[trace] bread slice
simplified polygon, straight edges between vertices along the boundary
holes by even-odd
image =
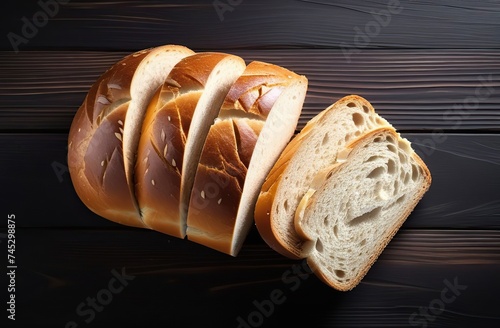
[[[206,136],[231,86],[243,72],[246,66],[242,58],[230,54],[207,52],[193,55],[185,58],[176,65],[149,105],[142,128],[142,133],[137,153],[137,161],[135,169],[135,191],[145,225],[154,230],[174,236],[184,238],[186,233],[187,209],[198,162]]]
[[[131,193],[134,194],[134,173],[136,157],[136,153],[138,146],[144,117],[150,101],[157,89],[162,85],[173,69],[181,60],[194,54],[194,52],[184,47],[172,46],[154,48],[148,55],[139,65],[130,84],[130,88],[131,98],[123,129],[123,137],[124,167],[128,185]]]
[[[353,140],[373,130],[383,127],[392,127],[389,123],[377,114],[369,102],[363,98],[352,94],[341,99],[314,117],[286,147],[268,175],[262,187],[255,209],[255,222],[261,236],[273,249],[290,258],[304,258],[308,254],[304,251],[303,241],[296,232],[294,226],[295,211],[301,200],[307,191],[317,172],[335,163],[339,152],[345,148]]]
[[[141,122],[140,117],[145,110],[150,97],[167,76],[174,65],[183,58],[195,53],[186,47],[174,45],[167,45],[136,52],[125,57],[100,76],[90,89],[83,103],[76,113],[71,126],[68,139],[68,167],[74,187],[79,197],[88,208],[102,217],[121,224],[137,227],[144,227],[130,183],[131,177],[126,175],[126,169],[133,158],[135,138],[139,135],[138,126]],[[127,136],[132,136],[133,142],[127,143]]]
[[[279,155],[294,133],[301,111],[307,88],[307,79],[279,66],[255,61],[249,64],[242,75],[231,88],[225,100],[217,119],[211,127],[198,165],[188,213],[187,232],[188,239],[231,255],[237,255],[253,222],[253,214],[255,202],[264,179]]]
[[[350,143],[331,166],[319,172],[314,178],[310,188],[299,204],[294,221],[295,229],[302,240],[306,240],[302,248],[302,255],[307,257],[307,263],[317,276],[329,285],[340,290],[350,290],[358,284],[431,185],[431,175],[425,164],[412,149],[410,143],[390,128],[381,128],[364,135]]]

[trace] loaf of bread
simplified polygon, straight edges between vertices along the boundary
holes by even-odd
[[[100,216],[120,224],[150,229],[198,243],[233,256],[237,256],[254,222],[265,243],[280,253],[293,259],[304,259],[319,278],[337,290],[349,290],[357,285],[429,188],[432,176],[425,164],[413,150],[410,143],[399,135],[391,124],[377,114],[368,101],[357,95],[344,97],[317,115],[294,137],[294,133],[305,100],[308,83],[307,78],[277,65],[256,61],[247,64],[239,56],[217,52],[196,53],[183,46],[166,45],[133,53],[116,63],[93,84],[72,122],[68,140],[68,161],[71,178],[77,194],[88,208]]]
[[[273,249],[290,258],[305,258],[315,274],[332,287],[341,290],[349,290],[357,285],[423,196],[431,184],[431,175],[425,164],[412,149],[410,143],[401,137],[389,123],[378,115],[366,100],[358,96],[349,96],[340,100],[319,114],[291,141],[275,164],[263,186],[256,205],[255,220],[262,237]]]

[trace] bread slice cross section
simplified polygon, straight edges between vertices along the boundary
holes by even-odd
[[[307,79],[285,68],[264,62],[254,61],[249,64],[242,75],[232,86],[215,122],[210,128],[197,169],[195,180],[191,196],[187,224],[187,233],[188,239],[233,256],[237,255],[253,223],[254,206],[264,179],[281,152],[294,134],[304,101],[307,88]]]
[[[211,126],[218,114],[223,102],[231,87],[245,69],[246,65],[243,59],[235,55],[213,52],[204,52],[187,57],[180,61],[172,70],[165,82],[157,92],[148,107],[142,127],[142,131],[138,149],[135,170],[135,191],[141,212],[144,224],[154,230],[181,238],[185,238],[188,206],[197,166],[205,140]]]
[[[68,166],[73,185],[79,197],[88,208],[102,217],[120,224],[137,227],[144,227],[132,188],[131,177],[129,168],[133,160],[136,149],[136,144],[142,122],[140,117],[145,111],[149,100],[168,75],[173,67],[183,58],[195,53],[186,47],[174,45],[165,45],[136,52],[126,56],[103,73],[91,87],[85,99],[75,115],[70,130],[68,140]]]
[[[356,95],[350,95],[339,100],[311,119],[301,131],[292,140],[287,146],[269,173],[259,195],[255,209],[255,220],[259,233],[269,246],[278,252],[288,257],[297,259],[305,257],[302,240],[296,232],[294,226],[295,211],[300,201],[308,190],[316,173],[336,162],[338,154],[348,144],[358,137],[381,127],[392,127],[389,123],[377,114],[371,104],[365,99]]]
[[[409,142],[391,128],[383,128],[371,132],[355,140],[348,145],[333,165],[321,171],[314,177],[312,185],[297,207],[294,223],[295,229],[304,242],[302,254],[307,257],[307,263],[317,276],[330,286],[343,291],[352,289],[358,284],[426,192],[431,184],[431,175],[425,164],[413,150]]]

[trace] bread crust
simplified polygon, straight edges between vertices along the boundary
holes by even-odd
[[[298,78],[297,74],[277,65],[272,64],[259,61],[252,61],[247,67],[244,73],[233,86],[230,90],[221,109],[224,110],[237,109],[257,116],[264,120],[267,117],[275,102],[286,86],[290,84],[293,80]]]
[[[172,98],[179,90],[174,91],[167,87],[159,90],[151,102],[144,121],[142,135],[137,153],[135,188],[137,197],[145,224],[152,229],[163,233],[182,238],[184,234],[184,228],[179,225],[179,212],[181,173],[185,143],[185,137],[188,132],[183,129],[189,129],[190,121],[202,91],[194,91],[184,95],[180,95],[171,101],[165,101]],[[182,112],[179,112],[177,102],[182,103]]]
[[[131,98],[130,91],[131,82],[136,69],[143,59],[150,53],[152,49],[147,49],[127,56],[108,69],[92,86],[83,103],[76,113],[71,125],[68,140],[68,166],[71,179],[76,192],[84,204],[95,213],[112,221],[129,226],[144,227],[142,223],[134,201],[133,195],[129,193],[124,171],[122,143],[120,139],[129,99]],[[114,104],[125,98],[125,103],[117,108],[109,108]],[[95,131],[100,131],[99,135],[106,136],[98,140],[94,139]],[[102,150],[92,144],[103,142]],[[103,170],[98,170],[100,165]]]

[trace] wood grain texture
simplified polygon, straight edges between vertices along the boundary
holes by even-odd
[[[451,131],[474,130],[500,131],[500,51],[429,50],[366,50],[350,57],[350,64],[340,50],[302,50],[235,50],[230,52],[242,56],[246,61],[259,60],[275,63],[307,76],[309,80],[308,93],[298,127],[302,128],[306,122],[319,112],[347,94],[360,94],[373,103],[377,111],[401,130],[426,130],[441,129]],[[67,132],[74,114],[82,102],[91,85],[109,67],[128,53],[124,52],[97,52],[63,51],[41,52],[35,51],[16,54],[0,51],[0,131],[56,131]]]
[[[217,49],[221,48],[316,47],[338,48],[343,47],[379,48],[466,48],[470,49],[487,48],[500,48],[500,39],[497,32],[500,22],[500,4],[493,0],[479,2],[472,0],[453,1],[397,0],[358,1],[340,0],[254,0],[221,1],[218,3],[232,4],[217,12],[213,0],[197,0],[170,2],[144,1],[71,1],[52,10],[53,14],[37,31],[18,47],[21,51],[37,49],[87,49],[116,50],[146,48],[156,44],[175,43],[197,48]],[[43,8],[35,1],[29,2],[15,1],[2,11],[9,13],[2,19],[2,36],[10,32],[23,36],[23,16],[29,20]],[[13,50],[12,44],[5,36],[0,44],[0,50]],[[380,22],[377,26],[377,14]]]
[[[280,293],[280,304],[276,304],[262,320],[261,327],[293,326],[297,321],[308,322],[308,327],[408,327],[413,313],[419,313],[419,308],[439,308],[439,303],[431,303],[442,298],[441,292],[451,284],[461,285],[456,295],[438,315],[433,315],[428,327],[494,327],[500,320],[497,310],[500,267],[500,231],[450,231],[402,230],[394,238],[358,287],[350,292],[338,292],[328,287],[304,269],[302,262],[286,259],[270,249],[257,238],[248,241],[239,256],[234,258],[190,242],[143,230],[19,229],[17,254],[23,261],[22,270],[18,271],[19,290],[18,311],[29,315],[19,315],[18,325],[37,327],[64,327],[68,321],[75,321],[79,326],[86,326],[85,320],[90,319],[88,298],[108,300],[103,295],[114,277],[113,271],[132,277],[122,291],[111,296],[112,300],[101,309],[89,323],[96,327],[116,326],[123,327],[149,327],[161,325],[172,327],[239,327],[238,317],[246,319],[257,309],[254,302],[261,304],[270,299],[271,292]],[[445,291],[446,298],[454,296],[452,292]],[[412,318],[422,320],[422,315]]]
[[[16,278],[17,322],[1,318],[0,327],[256,327],[294,327],[307,321],[307,327],[499,327],[500,247],[500,2],[495,0],[399,0],[216,0],[230,5],[219,15],[212,0],[160,1],[80,1],[42,0],[3,2],[0,47],[0,197],[3,214],[16,214]],[[196,244],[152,231],[119,226],[90,212],[76,196],[66,168],[67,134],[73,117],[93,82],[111,65],[130,52],[163,44],[183,44],[197,51],[226,51],[242,56],[246,61],[261,60],[284,66],[309,77],[309,91],[298,129],[317,113],[347,93],[365,96],[377,110],[409,138],[432,172],[434,184],[357,288],[347,294],[335,291],[304,271],[303,262],[286,259],[267,247],[253,227],[239,256],[234,258]],[[108,294],[111,282],[122,272],[134,277],[118,293]],[[6,254],[7,220],[0,220],[0,249]],[[279,294],[280,304],[269,305],[270,294]],[[92,311],[92,298],[107,304]],[[2,270],[0,286],[8,286],[7,276]],[[26,27],[36,17],[41,20],[35,28]],[[463,288],[450,295],[450,284]],[[12,42],[14,35],[22,39],[17,45]]]
[[[500,208],[500,134],[427,134],[403,133],[412,142],[415,149],[422,157],[432,173],[433,181],[431,188],[405,223],[405,227],[418,228],[491,228],[500,229],[499,213]],[[113,227],[117,225],[95,215],[86,208],[76,195],[66,166],[67,134],[45,134],[0,134],[0,162],[1,172],[8,172],[0,176],[0,197],[5,204],[6,210],[17,214],[19,227]],[[0,221],[0,226],[5,227],[7,221]]]

